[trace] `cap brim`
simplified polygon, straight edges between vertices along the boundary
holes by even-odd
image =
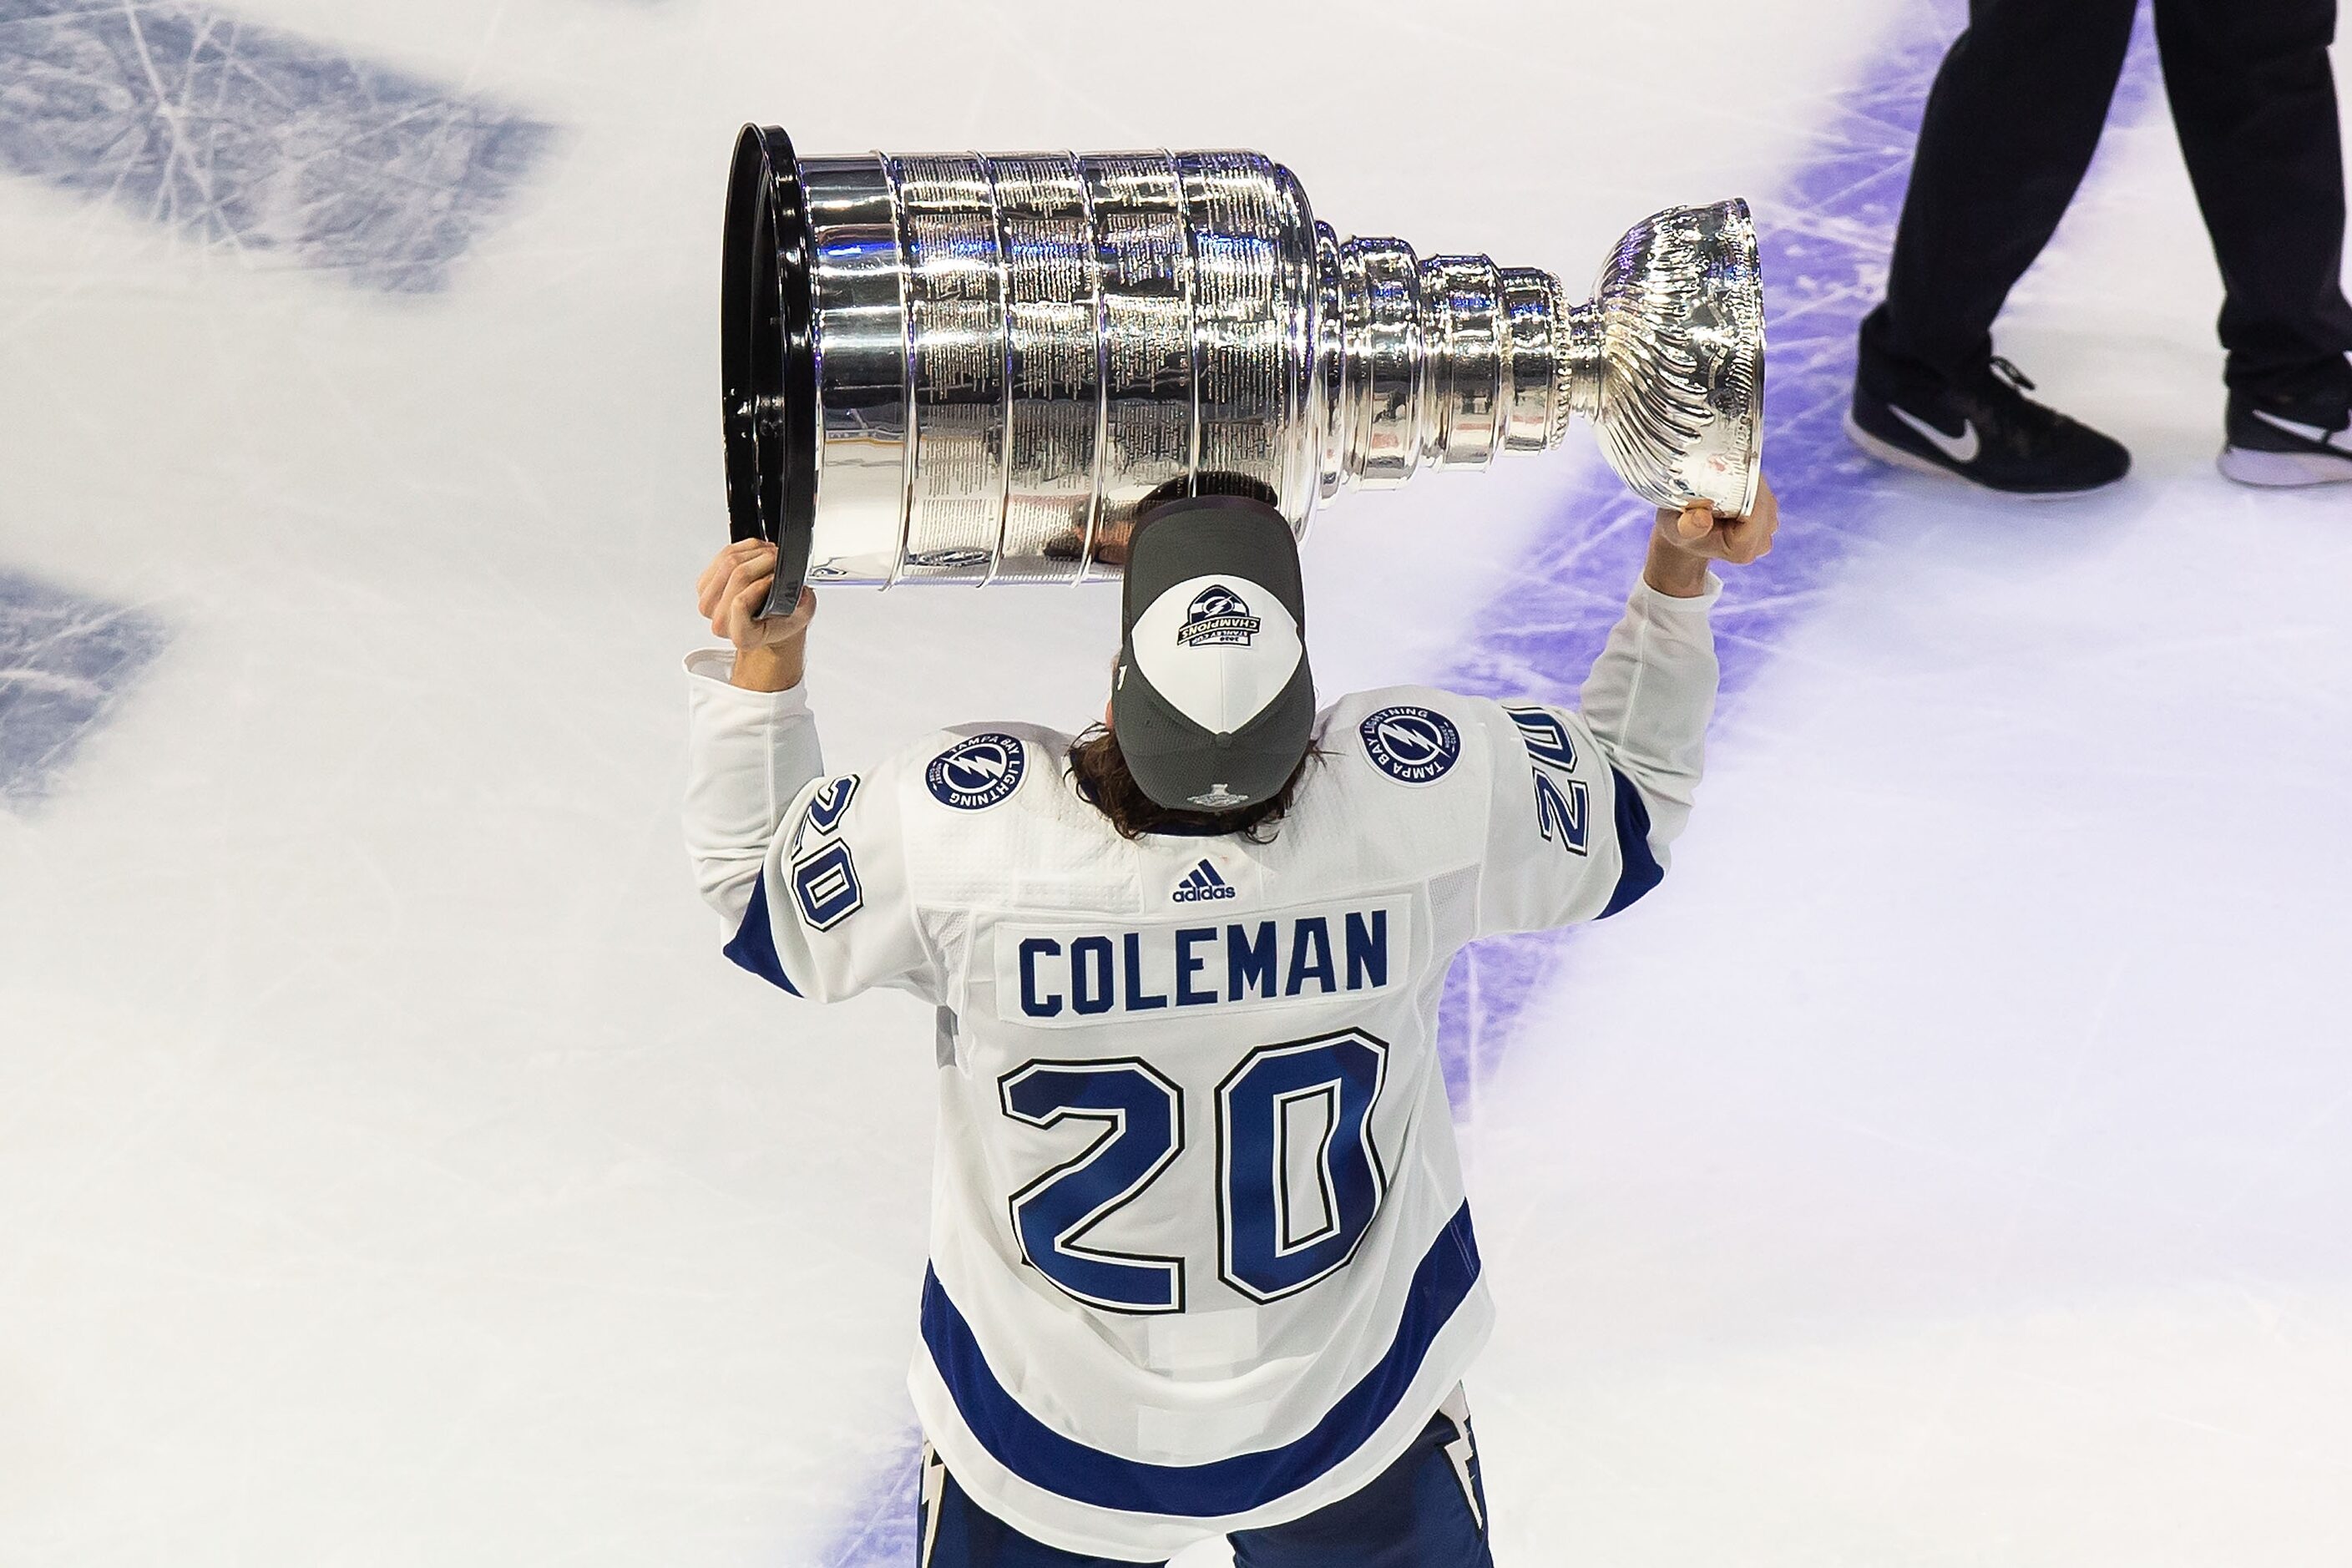
[[[1166,701],[1147,681],[1130,676],[1113,697],[1113,727],[1129,773],[1148,797],[1171,809],[1211,811],[1237,809],[1270,799],[1288,782],[1311,743],[1316,701],[1310,672],[1304,657],[1282,693],[1242,729],[1222,738],[1209,733]]]

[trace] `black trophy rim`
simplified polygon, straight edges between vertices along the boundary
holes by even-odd
[[[730,168],[723,240],[721,347],[724,442],[730,539],[765,539],[779,549],[778,573],[768,601],[768,614],[791,610],[806,574],[812,550],[816,491],[816,403],[810,270],[812,239],[795,152],[783,129],[747,124],[739,136]]]

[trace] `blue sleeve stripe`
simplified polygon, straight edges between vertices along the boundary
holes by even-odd
[[[1013,1474],[1048,1491],[1097,1508],[1184,1518],[1212,1518],[1244,1512],[1300,1489],[1347,1458],[1370,1439],[1405,1398],[1436,1336],[1470,1293],[1480,1268],[1466,1203],[1438,1236],[1416,1268],[1393,1339],[1379,1362],[1305,1436],[1286,1445],[1196,1465],[1173,1467],[1130,1459],[1075,1441],[1030,1414],[992,1372],[969,1324],[932,1272],[926,1276],[920,1330],[929,1356],[975,1439]]]
[[[762,872],[755,879],[751,901],[739,930],[724,949],[725,955],[741,967],[798,997],[803,994],[785,973],[773,941]]]
[[[1633,904],[1660,883],[1664,874],[1649,845],[1650,820],[1646,805],[1636,787],[1622,772],[1612,768],[1615,828],[1621,852],[1622,870],[1609,903],[1598,918],[1607,919]]]

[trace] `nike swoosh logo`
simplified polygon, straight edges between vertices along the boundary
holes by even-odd
[[[1979,453],[1980,441],[1972,421],[1964,419],[1962,431],[1958,437],[1949,436],[1890,402],[1887,406],[1893,414],[1955,462],[1965,465],[1973,462]]]
[[[2255,417],[2286,433],[2315,445],[2344,452],[2352,452],[2352,427],[2332,432],[2324,428],[2286,419],[2259,409],[2250,410]]]

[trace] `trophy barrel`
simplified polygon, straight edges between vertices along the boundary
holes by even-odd
[[[1471,256],[1420,257],[1402,240],[1336,237],[1287,169],[1253,152],[798,156],[782,130],[751,126],[739,136],[730,181],[722,294],[724,428],[731,531],[779,545],[771,610],[789,608],[802,583],[1073,584],[1118,576],[1131,528],[1149,507],[1172,496],[1223,491],[1263,496],[1304,536],[1315,503],[1348,489],[1399,486],[1428,468],[1486,468],[1497,455],[1557,446],[1574,412],[1594,421],[1605,457],[1638,492],[1665,506],[1702,498],[1727,513],[1752,504],[1759,447],[1763,328],[1753,228],[1743,204],[1669,210],[1628,231],[1589,303],[1572,305],[1552,275]]]

